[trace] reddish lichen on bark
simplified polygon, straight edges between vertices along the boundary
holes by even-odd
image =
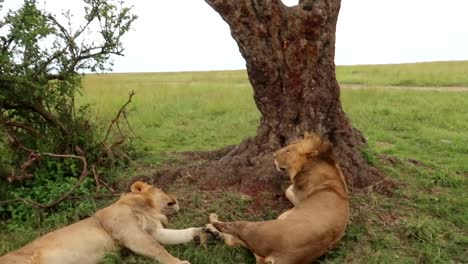
[[[368,186],[374,182],[382,180],[384,176],[377,170],[368,164],[361,154],[361,148],[365,146],[366,140],[360,132],[352,127],[342,108],[340,100],[340,89],[335,74],[335,34],[338,15],[340,8],[341,0],[326,0],[302,1],[296,6],[287,7],[279,0],[240,0],[236,1],[214,0],[205,0],[230,26],[232,36],[238,44],[241,54],[246,60],[248,76],[254,90],[254,98],[257,106],[262,115],[256,136],[245,141],[231,151],[227,157],[249,160],[250,166],[258,166],[257,162],[262,162],[268,159],[262,157],[283,146],[291,139],[299,136],[305,131],[314,131],[328,138],[332,141],[341,166],[351,186],[360,187]]]

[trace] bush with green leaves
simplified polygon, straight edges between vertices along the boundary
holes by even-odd
[[[136,17],[121,0],[83,0],[83,17],[79,20],[69,11],[58,15],[50,13],[40,8],[36,0],[24,0],[23,4],[17,11],[9,11],[0,21],[0,127],[3,139],[0,145],[1,156],[0,167],[4,173],[0,173],[0,189],[9,189],[0,195],[0,199],[8,199],[21,197],[35,200],[41,203],[49,202],[71,188],[82,171],[80,161],[75,158],[53,157],[44,154],[48,153],[86,158],[88,166],[107,164],[102,159],[109,158],[112,143],[105,143],[113,138],[98,139],[98,126],[90,121],[87,107],[76,107],[75,96],[80,92],[83,73],[110,70],[112,65],[112,55],[123,55],[122,38],[130,29]],[[2,206],[0,213],[2,218],[23,219],[27,216],[27,209],[19,205]],[[86,179],[72,194],[88,194],[93,188],[90,180]],[[77,20],[80,25],[74,29]],[[6,183],[6,178],[13,183]]]
[[[80,169],[78,163],[71,159],[66,159],[61,162],[51,159],[46,159],[41,162],[41,166],[37,166],[34,172],[34,179],[24,181],[11,184],[14,188],[7,192],[7,199],[13,199],[16,197],[21,197],[25,199],[29,199],[44,204],[52,202],[63,193],[71,189],[78,180],[74,175],[79,175]],[[22,221],[27,219],[30,215],[31,205],[19,203],[20,204],[10,204],[3,209],[0,207],[0,216],[3,213],[3,219],[12,219]],[[94,186],[94,181],[90,178],[86,178],[73,193],[73,195],[89,195]]]

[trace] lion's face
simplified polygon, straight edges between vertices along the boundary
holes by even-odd
[[[156,202],[160,202],[159,203],[161,209],[161,213],[165,215],[169,215],[177,213],[179,209],[180,208],[176,197],[172,195],[168,194],[157,188],[154,187],[150,189],[154,198],[152,199]]]
[[[279,171],[287,171],[291,169],[292,168],[300,167],[303,162],[305,162],[306,156],[301,153],[300,149],[299,142],[295,142],[277,151],[273,154],[274,158],[274,162],[276,167]]]
[[[277,169],[281,171],[287,171],[292,180],[297,173],[301,170],[307,159],[316,156],[319,152],[320,148],[322,148],[324,141],[316,134],[312,134],[306,133],[303,139],[296,141],[281,149],[277,151],[273,154],[274,158],[274,162]]]
[[[176,213],[179,209],[179,205],[176,197],[172,195],[166,193],[160,189],[140,181],[136,181],[138,182],[133,183],[131,187],[131,191],[135,193],[140,193],[151,199],[156,208],[160,208],[162,214],[166,215],[170,215]]]

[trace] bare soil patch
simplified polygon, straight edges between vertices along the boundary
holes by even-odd
[[[132,182],[136,180],[142,180],[164,189],[169,188],[177,184],[187,185],[195,188],[203,192],[215,194],[219,192],[229,192],[238,193],[245,196],[251,201],[248,210],[253,214],[257,214],[264,208],[284,208],[288,205],[288,201],[284,197],[283,192],[290,183],[286,174],[277,171],[274,166],[271,155],[267,155],[248,160],[237,157],[230,158],[225,160],[223,158],[233,147],[227,147],[222,149],[214,151],[198,151],[177,153],[181,156],[178,163],[166,165],[143,175],[139,175],[129,180]],[[126,189],[130,182],[118,182],[117,188],[120,190]]]

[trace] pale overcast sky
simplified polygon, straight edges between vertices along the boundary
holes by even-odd
[[[342,6],[338,22],[336,50],[336,65],[397,63],[446,60],[468,60],[468,0],[342,0]],[[126,0],[128,4],[134,5],[134,11],[139,17],[134,26],[134,31],[130,32],[124,42],[126,56],[115,60],[114,71],[119,72],[190,71],[203,70],[245,69],[245,61],[241,56],[225,22],[202,0]],[[56,12],[66,9],[74,11],[82,9],[82,0],[39,0],[45,3],[48,10]],[[4,8],[0,13],[2,17],[6,9],[15,8],[21,4],[22,0],[4,0]],[[283,0],[286,5],[296,4],[298,0]]]

